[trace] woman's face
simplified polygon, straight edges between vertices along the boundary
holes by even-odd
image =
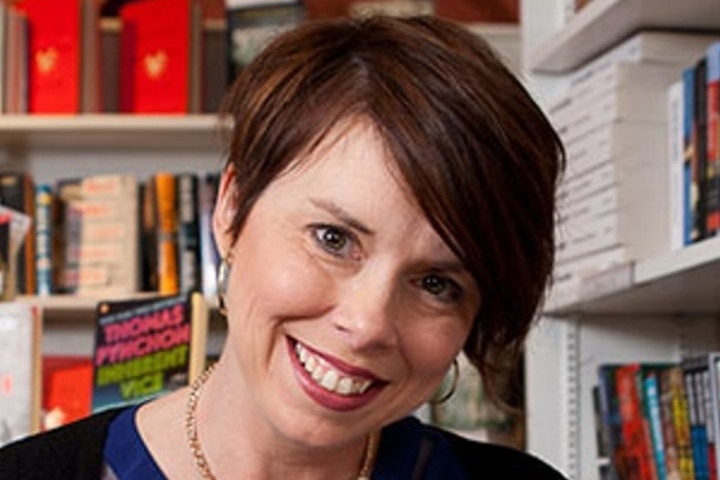
[[[399,185],[379,137],[367,122],[356,122],[331,141],[327,141],[297,167],[271,183],[254,206],[235,245],[229,246],[229,235],[218,235],[221,252],[231,251],[232,267],[228,283],[227,303],[229,330],[225,354],[237,376],[236,409],[284,436],[318,446],[358,440],[372,430],[408,414],[432,396],[466,339],[481,298],[474,281]],[[216,232],[225,232],[234,212],[231,175],[224,177],[214,221]]]

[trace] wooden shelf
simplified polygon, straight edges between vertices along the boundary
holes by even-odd
[[[550,302],[544,312],[550,316],[567,316],[580,314],[617,315],[631,314],[636,315],[717,315],[720,310],[720,236],[690,246],[682,250],[655,258],[626,264],[589,277],[583,280],[576,300],[560,304]]]
[[[216,115],[133,115],[111,114],[82,114],[78,115],[10,115],[0,116],[0,146],[12,150],[20,150],[34,148],[71,149],[88,148],[167,149],[198,149],[219,148],[223,126]]]
[[[601,52],[623,40],[640,29],[662,29],[686,31],[720,32],[720,3],[716,0],[688,0],[684,2],[673,0],[593,0],[568,22],[566,26],[537,46],[530,47],[527,66],[536,73],[564,73],[576,68]]]

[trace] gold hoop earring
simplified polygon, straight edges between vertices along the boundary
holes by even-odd
[[[231,269],[230,256],[223,257],[218,267],[217,276],[217,288],[218,310],[223,316],[227,315],[225,296],[227,292],[227,284]]]
[[[454,358],[452,364],[452,380],[451,385],[449,390],[441,395],[436,395],[431,402],[434,405],[440,405],[446,402],[453,396],[456,391],[458,386],[460,373],[459,366],[457,358]]]

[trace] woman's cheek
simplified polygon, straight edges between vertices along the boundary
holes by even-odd
[[[272,310],[271,314],[284,317],[299,317],[306,318],[321,314],[331,308],[333,304],[337,285],[331,271],[325,268],[321,260],[301,251],[291,255],[280,255],[267,262],[262,274],[256,276],[255,281],[259,288],[258,294],[262,303]]]

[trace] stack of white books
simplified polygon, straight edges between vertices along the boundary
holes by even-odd
[[[670,206],[667,128],[667,88],[677,81],[683,69],[694,62],[718,36],[671,32],[646,31],[636,34],[569,75],[567,89],[548,106],[548,112],[565,145],[568,163],[564,178],[558,193],[558,218],[556,236],[557,260],[552,297],[557,302],[576,297],[582,278],[618,264],[654,256],[670,250]]]

